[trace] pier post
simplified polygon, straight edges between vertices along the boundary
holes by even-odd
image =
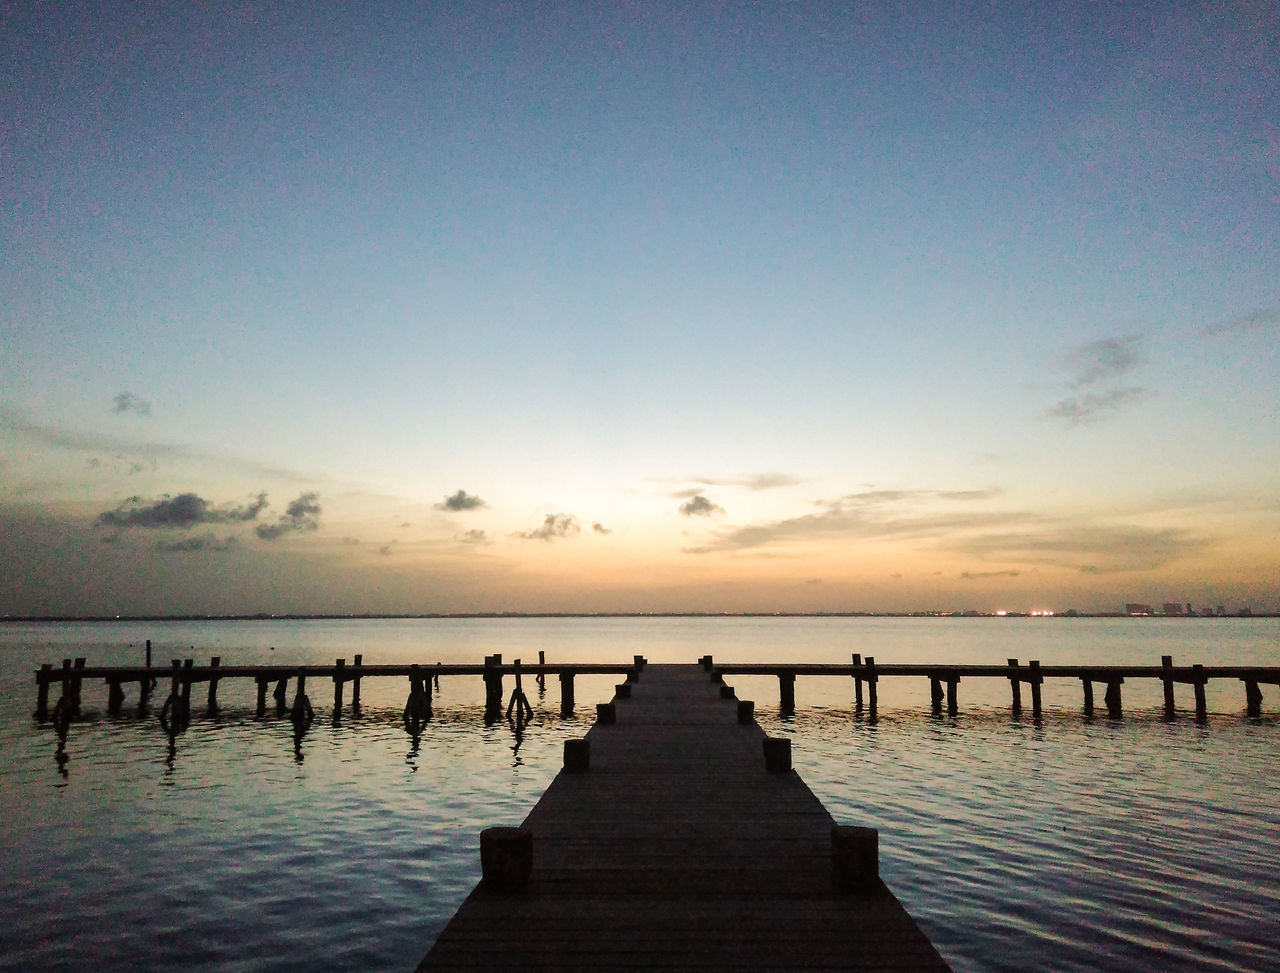
[[[432,716],[431,693],[431,679],[422,677],[419,665],[413,664],[410,671],[410,693],[403,712],[403,718],[407,726],[414,730]],[[490,710],[486,707],[486,719]]]
[[[273,693],[273,697],[276,703],[277,713],[283,713],[288,709],[287,698],[287,691],[288,677],[286,676],[279,679]]]
[[[495,654],[485,657],[485,666],[486,670],[483,676],[486,692],[485,720],[490,721],[495,719],[501,714],[503,702],[502,676],[498,668],[501,664],[501,654]]]
[[[596,720],[598,724],[607,725],[616,724],[616,709],[615,704],[608,702],[602,702],[596,704]]]
[[[290,713],[290,718],[295,725],[311,722],[314,717],[314,711],[305,690],[306,670],[305,667],[298,669],[296,677],[296,694]]]
[[[778,673],[780,689],[780,711],[785,715],[793,714],[795,709],[795,672],[783,672]]]
[[[117,717],[120,713],[124,700],[124,693],[119,678],[108,678],[107,682],[109,687],[108,708],[109,715]]]
[[[563,749],[563,770],[568,773],[584,773],[589,771],[590,765],[590,754],[589,741],[583,738],[576,739],[565,739]]]
[[[73,675],[71,681],[70,701],[71,705],[71,715],[75,718],[79,718],[81,714],[82,677],[74,670],[84,670],[86,660],[82,657],[77,657],[74,662]]]
[[[1174,679],[1172,673],[1172,656],[1166,655],[1161,657],[1161,665],[1164,672],[1160,677],[1163,683],[1164,709],[1164,719],[1169,720],[1176,718],[1176,712],[1174,692]]]
[[[147,679],[142,684],[142,700],[146,700],[155,686],[157,682],[154,676],[148,675]],[[148,670],[152,668],[152,644],[150,639],[147,639],[145,645],[145,666]]]
[[[792,771],[791,750],[791,742],[790,738],[774,737],[767,737],[762,741],[766,772],[772,773],[785,773]]]
[[[867,656],[866,661],[866,667],[867,673],[865,677],[868,690],[868,703],[869,709],[868,713],[870,721],[875,722],[877,714],[877,676],[875,672],[875,662],[874,657]]]
[[[44,662],[37,677],[37,706],[34,716],[41,723],[48,721],[48,700],[49,684],[52,672],[52,665]]]
[[[1261,715],[1261,706],[1263,695],[1259,688],[1258,679],[1242,677],[1245,686],[1246,698],[1246,711],[1248,716],[1257,717]]]
[[[539,650],[538,657],[538,663],[540,670],[538,674],[536,678],[536,682],[540,690],[545,689],[545,673],[540,669],[545,666],[545,650]]]
[[[1108,717],[1115,719],[1122,718],[1121,684],[1124,677],[1110,677],[1107,681],[1107,690],[1103,698],[1108,710]]]
[[[361,678],[360,673],[362,666],[363,654],[356,654],[354,657],[354,663],[353,668],[354,674],[351,679],[352,685],[352,691],[351,702],[353,711],[358,711],[360,707],[360,696]]]
[[[719,695],[722,700],[736,699],[736,693],[732,686],[723,683],[719,688]]]
[[[573,715],[575,705],[574,690],[574,674],[571,670],[559,673],[559,678],[561,690],[561,717],[569,717]]]
[[[750,724],[754,722],[754,701],[748,700],[739,700],[737,704],[737,716],[739,724]]]
[[[859,713],[863,710],[863,693],[862,678],[860,674],[854,673],[853,677],[855,684],[855,711]],[[861,657],[860,653],[853,653],[851,657],[853,666],[856,668],[861,668]]]
[[[192,680],[193,659],[184,659],[183,668],[181,703],[182,707],[181,720],[184,727],[190,723],[190,699]]]
[[[956,716],[958,712],[958,687],[959,677],[953,674],[946,679],[947,708],[949,716]]]
[[[1194,693],[1197,722],[1203,723],[1207,721],[1206,687],[1206,677],[1204,676],[1202,663],[1193,665]]]
[[[520,827],[495,827],[485,829],[481,832],[480,843],[482,874],[482,887],[487,892],[514,892],[524,889],[529,882],[533,859],[533,835],[528,829]]]
[[[843,825],[833,825],[831,831],[833,877],[836,887],[842,891],[866,893],[877,891],[880,886],[878,864],[878,831],[874,828]]]
[[[255,679],[257,686],[257,702],[256,715],[260,717],[265,714],[267,689],[269,681],[268,677],[258,675]]]
[[[1018,663],[1016,658],[1008,658],[1007,663],[1011,670],[1009,678],[1011,686],[1012,702],[1011,710],[1014,717],[1021,716],[1022,707],[1021,694],[1021,686],[1018,674]]]
[[[615,698],[619,700],[631,699],[631,685],[628,681],[615,685]],[[722,687],[722,697],[724,695],[723,691],[730,687]],[[730,693],[732,696],[732,689]]]
[[[343,690],[345,663],[345,659],[339,658],[335,660],[335,673],[333,678],[334,684],[334,716],[340,714],[343,703]]]
[[[931,710],[934,715],[940,715],[942,710],[942,703],[944,696],[940,678],[936,675],[929,675],[930,685]]]
[[[162,723],[167,722],[174,728],[181,728],[181,661],[174,658],[171,662],[171,692],[162,707],[160,717]]]
[[[1030,682],[1032,694],[1033,720],[1039,720],[1042,714],[1041,697],[1041,688],[1043,681],[1043,676],[1039,673],[1040,664],[1039,660],[1030,660],[1029,665],[1031,671]]]
[[[215,672],[220,666],[220,657],[211,657],[210,666],[211,670],[216,670],[210,674],[208,692],[207,705],[209,713],[216,713],[218,709],[217,692],[219,677]]]
[[[1088,675],[1081,677],[1083,693],[1083,715],[1091,718],[1094,714],[1094,698],[1092,680]]]

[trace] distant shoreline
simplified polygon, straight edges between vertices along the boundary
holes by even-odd
[[[847,612],[498,612],[382,614],[271,614],[265,613],[220,615],[178,614],[166,615],[0,616],[0,623],[67,622],[146,622],[359,620],[599,618],[1021,618],[1032,617],[1066,619],[1077,618],[1173,618],[1184,620],[1242,618],[1278,618],[1280,612],[1252,612],[1248,610],[1229,614],[1196,614],[1192,615],[1132,614],[1121,612],[1087,612],[1073,611],[1050,614],[1034,614],[1030,612],[950,612],[946,611],[890,612],[857,611]]]

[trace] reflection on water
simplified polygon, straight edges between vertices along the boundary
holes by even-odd
[[[275,711],[257,717],[252,682],[223,681],[217,715],[198,710],[179,734],[127,703],[118,717],[108,716],[105,687],[85,685],[82,719],[60,734],[32,723],[32,667],[67,655],[45,641],[0,648],[0,777],[5,855],[0,868],[0,969],[411,969],[478,878],[478,830],[521,821],[559,767],[564,738],[581,736],[597,701],[610,697],[616,677],[578,678],[578,720],[560,718],[558,690],[537,687],[528,724],[486,719],[480,679],[442,678],[430,719],[409,733],[402,717],[409,686],[399,681],[367,679],[360,710],[319,707],[316,720],[302,727]],[[1050,697],[1042,720],[1010,717],[1006,687],[962,681],[959,716],[932,716],[924,679],[885,687],[876,724],[853,712],[850,682],[801,678],[795,716],[779,716],[776,678],[731,678],[766,730],[793,738],[795,766],[839,820],[877,826],[885,878],[957,969],[1280,969],[1280,755],[1280,723],[1273,698],[1258,721],[1245,719],[1237,686],[1216,699],[1208,726],[1161,720],[1158,686],[1148,699],[1126,692],[1125,719],[1081,718],[1078,685]],[[606,627],[592,622],[579,628],[499,625],[461,631],[452,647],[415,636],[422,658],[473,661],[514,641],[528,658],[554,640],[573,653],[609,658],[713,651],[727,659],[739,643],[744,661],[786,632],[795,658],[839,661],[853,639],[889,639],[883,630],[698,626],[693,634],[670,625]],[[275,628],[261,641],[314,663],[362,650],[367,662],[409,658],[409,629],[392,626],[385,658],[367,628],[362,645],[349,625],[324,625],[312,657]],[[992,629],[952,627],[947,649],[977,662],[1017,655],[1057,660],[1047,646],[992,644]],[[181,644],[240,663],[226,643],[248,641],[245,627],[222,626],[205,639],[188,629]],[[1090,641],[1110,653],[1145,654],[1111,629],[1093,627]],[[907,626],[900,654],[876,648],[882,662],[924,651],[921,630]],[[128,643],[76,650],[95,662],[128,661]],[[1231,648],[1264,664],[1270,630],[1255,629],[1254,641]],[[1217,661],[1184,645],[1172,652],[1191,661]]]

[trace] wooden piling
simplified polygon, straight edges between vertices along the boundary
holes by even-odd
[[[596,723],[604,725],[608,725],[616,723],[616,708],[614,704],[610,702],[602,702],[596,704]]]
[[[778,676],[780,689],[780,710],[785,715],[793,714],[795,710],[795,672],[780,672]]]
[[[182,709],[180,718],[183,726],[189,725],[191,712],[190,699],[192,680],[191,673],[194,663],[192,658],[184,659],[183,668],[181,702]]]
[[[540,670],[536,678],[536,682],[540,690],[545,689],[545,673]],[[545,666],[545,650],[539,650],[538,657],[538,664],[540,669]]]
[[[853,677],[855,686],[855,711],[861,713],[863,706],[863,691],[862,678],[860,674],[854,673]],[[853,653],[851,657],[853,667],[860,667],[862,663],[860,653]]]
[[[1174,678],[1172,674],[1172,656],[1166,655],[1161,657],[1161,667],[1168,672],[1160,677],[1163,683],[1164,713],[1164,719],[1171,720],[1176,717],[1176,711],[1174,691]]]
[[[878,851],[878,832],[875,828],[844,825],[833,825],[831,831],[833,878],[836,889],[857,893],[874,893],[880,890]]]
[[[1103,698],[1108,710],[1108,717],[1118,719],[1122,717],[1121,685],[1124,677],[1108,677],[1107,682],[1107,690]]]
[[[277,713],[283,713],[288,709],[287,696],[288,676],[279,679],[273,693],[273,697],[276,703]]]
[[[1091,676],[1086,675],[1081,677],[1083,696],[1083,714],[1087,717],[1092,717],[1094,714],[1094,696]]]
[[[571,670],[559,673],[559,679],[561,690],[561,717],[572,717],[575,708],[574,687],[574,674]]]
[[[940,715],[942,710],[942,702],[944,697],[944,693],[941,684],[941,680],[936,674],[929,677],[930,683],[930,688],[931,710],[934,715]]]
[[[82,676],[76,671],[85,669],[85,659],[78,656],[75,660],[71,678],[69,695],[71,706],[71,715],[75,718],[80,718],[81,712]]]
[[[37,701],[36,710],[34,715],[36,720],[42,723],[48,721],[48,703],[49,685],[53,669],[52,665],[44,662],[37,677]]]
[[[791,748],[791,742],[790,738],[774,737],[766,737],[762,742],[763,753],[766,772],[771,773],[786,773],[792,771]]]
[[[737,703],[737,716],[739,724],[749,724],[754,723],[754,701],[748,700],[739,700]]]
[[[1011,686],[1012,702],[1011,710],[1014,717],[1020,716],[1022,711],[1021,684],[1018,672],[1018,662],[1016,658],[1008,658],[1007,663],[1011,670],[1009,678]]]
[[[1029,680],[1032,692],[1033,720],[1040,720],[1042,714],[1041,697],[1041,688],[1043,681],[1043,677],[1040,673],[1040,660],[1030,660],[1029,665],[1031,675]]]
[[[949,716],[956,716],[958,712],[958,687],[959,677],[953,674],[947,677],[946,684],[947,710]]]
[[[721,699],[725,700],[736,699],[736,693],[732,686],[722,684],[719,688],[719,694]]]
[[[267,689],[269,682],[269,678],[265,676],[257,676],[255,680],[257,687],[257,698],[256,715],[260,717],[265,714]]]
[[[1203,723],[1207,721],[1206,693],[1205,688],[1206,682],[1202,664],[1193,664],[1193,670],[1194,696],[1197,721]]]
[[[343,702],[343,687],[345,675],[345,659],[339,658],[335,660],[335,673],[333,677],[334,687],[334,705],[333,707],[335,716],[341,713]]]
[[[216,713],[218,709],[217,694],[217,690],[219,678],[216,674],[211,674],[209,680],[207,703],[207,708],[210,713]],[[220,666],[220,657],[211,657],[210,668],[216,671]]]
[[[353,711],[358,711],[360,707],[361,671],[363,657],[361,653],[354,656],[353,671],[353,676],[351,677],[352,689],[351,702]]]
[[[488,893],[509,893],[521,891],[528,885],[533,863],[533,835],[527,828],[495,827],[484,829],[480,834],[480,845],[482,873],[481,888]]]
[[[590,768],[590,750],[589,741],[582,738],[576,739],[565,739],[563,747],[563,769],[569,773],[587,773]]]
[[[290,719],[296,726],[302,724],[311,722],[314,717],[314,712],[308,696],[305,691],[305,683],[307,672],[306,667],[300,667],[296,675],[296,689],[295,698],[290,713]]]
[[[118,678],[108,678],[107,682],[109,687],[108,706],[108,711],[111,716],[117,716],[120,714],[124,700],[124,692]]]
[[[867,683],[868,699],[868,717],[873,722],[877,719],[877,681],[878,677],[875,671],[875,658],[868,656],[865,661],[867,675],[864,677]]]

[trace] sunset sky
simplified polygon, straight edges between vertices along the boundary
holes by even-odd
[[[0,614],[556,611],[1116,610],[1130,600],[1280,608],[1280,5],[1263,3],[717,4],[17,4],[0,16]]]

